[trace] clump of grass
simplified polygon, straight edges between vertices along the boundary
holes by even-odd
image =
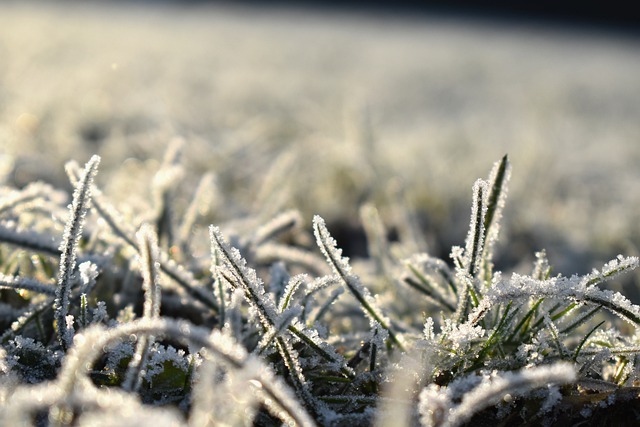
[[[604,405],[619,405],[634,394],[620,392],[637,386],[640,349],[636,329],[640,324],[640,308],[620,294],[599,286],[639,266],[638,258],[620,256],[587,275],[567,277],[554,276],[544,250],[537,253],[529,275],[497,272],[493,260],[511,169],[507,156],[496,163],[488,178],[473,184],[470,226],[464,247],[455,246],[448,261],[414,250],[419,239],[389,241],[384,222],[373,204],[363,206],[361,213],[369,243],[368,269],[357,270],[342,253],[322,217],[315,216],[310,233],[297,211],[287,211],[261,224],[254,221],[209,225],[210,257],[198,255],[191,229],[198,222],[197,205],[213,176],[206,176],[180,222],[180,207],[172,205],[173,179],[180,178],[179,145],[172,147],[149,191],[155,194],[153,214],[132,218],[122,215],[92,182],[100,159],[95,155],[81,172],[74,162],[66,168],[76,189],[58,250],[49,236],[59,235],[60,225],[45,213],[54,204],[34,185],[0,198],[0,316],[5,322],[0,353],[0,425],[113,425],[135,421],[141,425],[388,425],[457,426],[479,422],[548,423],[557,419],[584,420]]]

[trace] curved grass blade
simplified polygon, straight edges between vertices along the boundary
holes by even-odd
[[[470,392],[464,395],[462,402],[450,411],[443,425],[449,427],[459,426],[465,423],[476,413],[483,409],[494,405],[500,402],[506,394],[517,395],[522,395],[541,387],[551,384],[561,385],[576,382],[576,374],[572,366],[566,363],[559,363],[549,366],[536,367],[513,373],[508,372],[496,377],[491,381],[482,383]]]
[[[73,389],[87,374],[93,362],[105,348],[126,338],[131,335],[143,334],[169,338],[191,343],[198,347],[203,347],[234,369],[250,369],[254,380],[248,383],[268,409],[274,408],[273,403],[283,411],[276,411],[272,414],[286,422],[295,423],[300,426],[314,426],[315,422],[307,412],[298,402],[287,385],[273,374],[272,370],[258,359],[250,355],[230,337],[223,334],[216,330],[212,332],[208,329],[192,325],[188,322],[168,319],[139,319],[119,326],[113,329],[106,329],[99,325],[93,325],[77,335],[72,348],[64,362],[57,383],[58,388],[64,394],[69,394]]]

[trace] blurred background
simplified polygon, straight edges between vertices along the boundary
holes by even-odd
[[[286,2],[124,1],[110,2],[2,1],[0,7],[0,184],[22,187],[37,179],[70,189],[63,165],[70,158],[82,163],[95,153],[103,157],[98,183],[122,211],[143,211],[150,202],[150,185],[170,141],[184,140],[183,163],[187,168],[175,202],[186,206],[202,174],[213,172],[216,180],[206,220],[218,223],[254,216],[266,220],[284,208],[300,208],[308,225],[314,213],[324,216],[349,256],[366,256],[358,210],[365,201],[375,204],[392,234],[399,227],[398,206],[411,215],[423,233],[424,249],[447,260],[451,244],[463,244],[468,227],[472,183],[486,177],[494,162],[508,152],[513,171],[499,250],[500,267],[529,270],[536,251],[545,247],[557,273],[585,273],[619,254],[638,255],[640,240],[640,42],[637,17],[625,2],[433,2],[426,6],[418,2]]]

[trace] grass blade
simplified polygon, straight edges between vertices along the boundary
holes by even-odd
[[[161,250],[159,256],[160,269],[174,282],[188,293],[189,295],[214,311],[218,311],[218,306],[209,293],[205,291],[200,283],[194,278],[192,273],[172,260],[168,254]],[[92,189],[93,199],[93,208],[109,226],[113,233],[121,239],[137,252],[138,246],[132,232],[116,209],[106,200],[99,189],[95,185]],[[77,179],[77,168],[72,164],[67,164],[67,171],[71,181],[76,183]]]
[[[487,197],[487,208],[484,220],[485,240],[482,257],[483,259],[482,263],[485,274],[484,278],[487,283],[491,283],[493,249],[497,241],[500,227],[499,225],[505,203],[507,192],[507,186],[510,176],[510,171],[511,167],[506,154],[500,161],[495,164],[490,174],[488,182],[489,191]]]
[[[138,233],[137,237],[141,255],[140,260],[140,267],[143,279],[144,302],[143,307],[143,318],[148,319],[154,319],[159,317],[160,313],[160,306],[161,292],[159,280],[159,252],[157,235],[149,224],[144,224]],[[140,336],[138,339],[135,352],[129,364],[123,387],[124,390],[137,392],[141,386],[143,378],[145,374],[145,367],[150,350],[154,340],[154,336]]]
[[[70,208],[70,216],[64,231],[62,243],[60,247],[61,251],[60,264],[58,278],[58,284],[54,306],[54,314],[57,325],[58,340],[65,350],[72,344],[72,336],[67,325],[67,318],[69,311],[69,297],[71,290],[72,280],[75,272],[78,244],[82,234],[82,229],[91,198],[91,186],[100,161],[100,156],[93,156],[86,165],[84,170],[76,186]]]
[[[337,248],[335,240],[330,235],[322,218],[316,215],[313,222],[314,233],[316,237],[317,243],[336,275],[340,277],[342,282],[358,301],[365,312],[369,316],[388,332],[390,338],[400,349],[404,351],[403,345],[390,327],[390,322],[377,307],[377,305],[367,289],[362,285],[357,277],[351,274],[351,269],[346,259],[341,256],[341,250]]]

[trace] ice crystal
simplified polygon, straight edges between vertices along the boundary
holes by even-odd
[[[152,383],[155,376],[165,371],[165,363],[169,363],[185,372],[187,372],[189,365],[189,361],[187,360],[185,351],[180,349],[178,350],[171,346],[161,346],[156,344],[149,353],[150,355],[146,368],[146,372],[144,372],[144,378],[147,382]]]
[[[247,301],[253,306],[260,317],[263,327],[270,330],[277,322],[278,315],[276,307],[271,295],[266,294],[263,283],[257,276],[255,270],[247,267],[245,259],[241,255],[238,249],[230,247],[223,237],[219,229],[213,226],[209,228],[212,247],[212,252],[215,251],[220,257],[229,274],[229,278],[233,284],[243,290],[246,296]]]
[[[80,274],[80,278],[82,287],[85,294],[94,286],[95,286],[96,280],[99,274],[99,268],[95,263],[88,261],[82,263],[78,266],[78,270]]]
[[[92,322],[97,323],[105,322],[108,318],[108,314],[106,304],[104,301],[99,301],[96,303],[96,307],[92,310]]]
[[[450,319],[446,319],[442,327],[441,335],[447,339],[450,344],[452,349],[457,352],[462,353],[466,352],[474,341],[484,337],[486,332],[481,326],[474,326],[468,323],[458,324],[454,322]]]
[[[582,280],[586,286],[591,286],[606,281],[611,280],[620,275],[628,271],[633,270],[640,265],[640,259],[637,257],[624,257],[623,255],[619,255],[616,259],[610,261],[604,265],[601,271],[594,269],[591,274],[584,276]]]
[[[282,312],[289,307],[296,292],[304,283],[308,281],[308,276],[305,274],[301,274],[290,278],[286,286],[282,292],[278,305],[278,311]]]
[[[22,380],[27,383],[32,384],[39,383],[44,380],[55,378],[57,368],[60,362],[60,354],[45,347],[42,343],[38,342],[31,338],[25,337],[18,335],[13,340],[9,341],[6,355],[3,361],[5,365],[3,370],[10,371],[18,373]]]
[[[428,341],[432,341],[434,338],[434,322],[432,317],[428,317],[425,322],[424,325],[423,330],[423,334],[424,338]]]
[[[539,280],[544,280],[549,278],[551,270],[548,259],[547,258],[546,251],[543,250],[535,253],[536,259],[533,272],[532,277]]]
[[[546,336],[549,332],[545,331],[541,331],[538,336],[534,337],[531,344],[525,343],[521,344],[518,348],[516,356],[522,363],[529,367],[535,366],[543,362],[545,353],[549,348],[549,341]]]

